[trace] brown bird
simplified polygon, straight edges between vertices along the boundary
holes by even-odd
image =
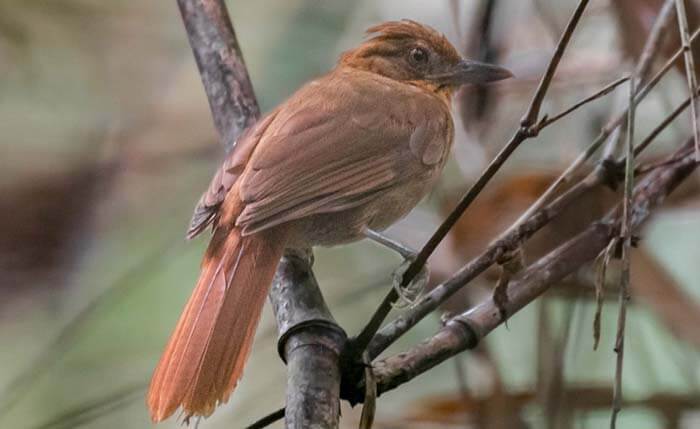
[[[334,245],[362,239],[371,231],[383,230],[407,214],[433,186],[442,171],[453,141],[454,128],[450,110],[451,96],[460,85],[494,81],[512,76],[504,68],[463,59],[443,35],[414,21],[386,22],[368,30],[369,40],[342,55],[336,67],[327,75],[308,83],[244,134],[211,182],[196,208],[187,237],[194,237],[211,225],[214,233],[203,259],[200,277],[153,375],[147,400],[153,421],[162,421],[181,406],[186,417],[211,414],[218,404],[226,402],[241,376],[271,281],[285,248],[307,248],[317,245]]]

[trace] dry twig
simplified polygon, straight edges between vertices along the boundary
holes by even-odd
[[[681,56],[684,50],[682,46],[647,83],[639,90],[631,104],[602,130],[600,134],[567,168],[538,199],[520,217],[511,228],[515,228],[543,207],[560,189],[576,175],[584,164],[601,146],[624,121],[631,107],[635,107],[643,100],[673,66],[676,60]],[[650,36],[645,47],[645,52],[658,48],[662,30],[664,26],[659,25],[654,27],[657,31],[653,32]],[[654,54],[642,54],[641,59],[650,67]],[[695,31],[690,40],[691,44],[700,34],[700,29]],[[638,72],[646,68],[646,64],[640,64],[637,69]],[[659,16],[656,20],[664,20],[665,16]]]
[[[430,256],[461,216],[514,151],[526,140],[537,135],[538,129],[538,119],[543,101],[562,57],[588,3],[588,0],[580,0],[553,54],[542,78],[518,129],[510,140],[491,162],[479,178],[464,196],[459,203],[431,237],[405,272],[400,287],[406,287],[420,271]],[[393,287],[386,296],[367,324],[358,336],[351,341],[349,349],[352,360],[357,360],[375,335],[388,314],[392,308],[392,303],[399,297]]]
[[[375,357],[462,287],[495,263],[506,253],[514,250],[582,195],[599,185],[617,181],[617,177],[612,177],[604,163],[585,178],[546,206],[537,208],[525,221],[518,220],[497,240],[479,255],[461,268],[452,278],[436,287],[411,309],[397,318],[379,331],[369,345],[370,356]],[[635,156],[639,155],[688,105],[689,99],[662,121],[635,151]],[[637,95],[636,99],[648,93],[675,60],[673,57]],[[625,158],[611,163],[618,166],[625,162]],[[568,177],[565,172],[560,178]],[[602,143],[600,138],[595,141]]]
[[[594,344],[593,349],[597,350],[599,344],[601,329],[601,324],[602,310],[604,298],[604,289],[606,278],[606,273],[615,250],[618,244],[618,238],[614,237],[598,257],[598,263],[596,279],[596,286],[595,295],[596,309],[593,324],[593,330]]]
[[[414,347],[398,354],[375,362],[374,367],[380,393],[396,388],[458,353],[476,346],[480,340],[503,322],[492,296],[475,307],[452,319],[433,336]],[[597,222],[573,239],[559,247],[529,267],[520,279],[512,285],[507,307],[508,314],[514,314],[542,294],[551,286],[597,256],[620,231],[619,210],[615,209],[601,222]],[[674,163],[656,170],[641,181],[635,188],[634,197],[628,213],[630,231],[637,229],[679,184],[691,174],[698,165],[688,148],[694,142],[690,141],[669,158],[679,159]],[[352,401],[360,398],[348,398]],[[685,156],[678,158],[684,152]]]
[[[629,105],[631,106],[627,120],[627,137],[623,207],[621,225],[622,261],[622,269],[620,287],[620,306],[615,350],[617,354],[611,423],[611,429],[615,429],[617,416],[621,408],[622,396],[622,376],[624,356],[624,336],[625,332],[627,303],[629,299],[630,255],[632,243],[632,234],[631,215],[634,186],[634,141],[635,109],[633,105],[633,101],[635,94],[635,79],[630,79]]]

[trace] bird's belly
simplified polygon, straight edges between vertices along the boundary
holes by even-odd
[[[336,212],[323,213],[317,214],[295,221],[292,229],[295,233],[290,238],[289,247],[331,246],[356,241],[364,238],[364,230],[368,228],[377,231],[382,231],[408,214],[422,199],[432,187],[436,174],[427,174],[424,176],[391,188],[375,198],[356,207]]]

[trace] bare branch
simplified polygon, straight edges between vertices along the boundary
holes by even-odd
[[[503,323],[497,304],[491,296],[476,307],[452,319],[432,337],[406,351],[374,363],[379,393],[393,389],[462,351],[475,347],[481,339]],[[619,231],[620,209],[615,209],[601,222],[595,223],[585,231],[553,251],[529,267],[520,279],[509,288],[509,299],[506,305],[508,314],[514,314],[545,292],[548,288],[596,257]],[[636,186],[630,212],[629,223],[631,230],[637,229],[680,183],[692,173],[698,165],[691,150],[693,142],[689,142],[670,158],[677,158],[676,162],[654,171]],[[678,158],[679,153],[686,156]]]
[[[309,267],[311,266],[310,255],[289,251],[282,260],[273,281],[270,293],[270,298],[278,325],[279,333],[278,350],[288,367],[285,422],[286,428],[298,428],[313,427],[334,428],[338,427],[341,373],[339,361],[340,353],[345,344],[346,335],[333,319],[326,305],[315,278]]]
[[[657,17],[650,31],[641,53],[636,67],[635,74],[641,83],[646,81],[650,72],[655,59],[662,48],[662,43],[666,38],[667,33],[670,26],[673,22],[672,17],[672,13],[674,6],[674,0],[666,0],[659,10]],[[602,158],[612,160],[620,144],[622,131],[622,126],[616,126],[608,140],[608,142],[603,151]]]
[[[454,209],[431,237],[405,272],[400,287],[406,287],[420,271],[430,256],[461,216],[514,151],[527,139],[536,135],[533,131],[540,112],[542,103],[570,39],[588,3],[588,0],[580,0],[554,52],[526,113],[521,121],[521,125],[507,144],[496,156]],[[372,339],[391,310],[392,304],[398,297],[397,292],[392,288],[386,296],[367,324],[356,338],[352,340],[349,349],[356,361]]]
[[[537,125],[538,131],[552,124],[587,104],[610,93],[620,85],[628,81],[630,77],[622,77],[607,85],[597,92],[577,102],[570,107],[559,113],[551,117],[547,117]]]
[[[287,406],[285,416],[286,427],[316,427],[333,428],[338,426],[340,371],[338,355],[345,341],[345,334],[330,316],[310,267],[311,256],[300,258],[298,254],[287,251],[278,268],[270,293],[280,331],[278,347],[288,366]],[[222,0],[177,0],[209,101],[213,118],[226,150],[233,149],[237,138],[244,129],[254,123],[261,114],[225,4]]]
[[[603,162],[583,180],[579,182],[546,206],[539,209],[524,222],[510,226],[506,232],[479,255],[464,266],[449,280],[439,285],[426,295],[410,310],[399,316],[379,331],[368,346],[371,356],[376,357],[391,344],[456,292],[495,263],[505,254],[514,250],[563,211],[568,206],[590,190],[601,184],[617,184],[617,179],[610,169],[625,162],[624,158],[617,161]],[[643,144],[635,149],[635,156],[639,155],[651,142],[659,134],[688,106],[689,99],[665,118],[645,140]],[[665,161],[661,166],[669,165],[669,161]]]
[[[668,125],[672,122],[690,105],[693,98],[692,96],[688,96],[685,101],[681,103],[656,127],[649,134],[641,143],[634,148],[634,155],[637,156],[649,146]]]
[[[260,111],[238,42],[225,5],[221,0],[178,0],[178,4],[188,36],[201,76],[202,82],[208,98],[213,119],[223,144],[227,151],[232,149],[238,136],[260,117]]]
[[[538,86],[526,114],[521,121],[521,127],[528,128],[535,125],[539,117],[541,107],[552,80],[574,31],[578,24],[588,4],[588,0],[581,0],[574,11],[559,41],[545,72],[543,77]]]
[[[514,225],[514,227],[523,222],[535,213],[549,201],[555,193],[559,191],[563,185],[571,180],[584,164],[600,147],[614,131],[618,127],[623,123],[631,107],[636,106],[643,100],[658,83],[661,79],[672,67],[675,62],[683,53],[683,48],[681,47],[648,82],[639,91],[636,95],[633,103],[630,105],[604,128],[599,135],[567,168],[550,186],[520,217]],[[647,41],[645,51],[649,50],[658,45],[655,39],[661,35],[653,37],[658,32],[654,32]],[[640,57],[646,63],[651,65],[652,54],[645,54]],[[693,34],[690,40],[692,43],[700,34],[700,29]],[[643,63],[636,69],[643,71],[646,67]],[[661,32],[664,26],[655,26]],[[659,16],[657,20],[666,18]]]

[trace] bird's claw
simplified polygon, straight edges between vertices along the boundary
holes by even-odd
[[[402,286],[405,273],[413,262],[414,257],[410,257],[405,259],[403,263],[393,272],[392,279],[392,284],[400,299],[394,302],[394,307],[400,309],[413,307],[423,295],[429,281],[430,273],[427,264],[423,266],[417,275],[412,279],[408,285]]]

